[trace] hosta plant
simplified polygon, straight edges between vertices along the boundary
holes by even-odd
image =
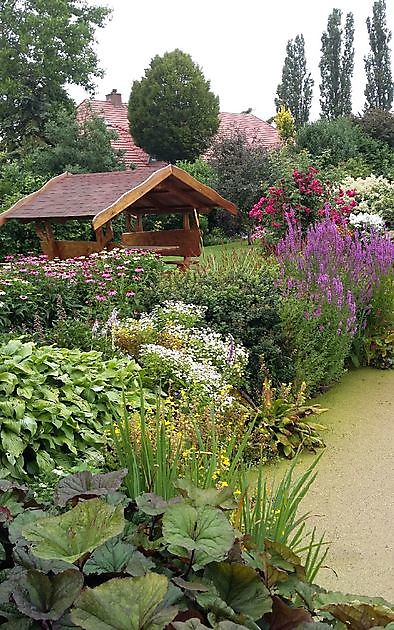
[[[92,463],[102,464],[104,460],[101,452],[114,419],[119,418],[123,400],[131,404],[139,404],[140,397],[139,368],[133,361],[122,359],[102,360],[100,353],[37,346],[32,343],[16,339],[0,346],[0,415],[2,420],[0,430],[0,461],[1,475],[16,478],[45,473],[62,464],[70,465],[82,457],[89,457]]]
[[[301,558],[282,544],[265,539],[256,544],[235,529],[231,522],[231,515],[236,505],[230,489],[199,490],[186,482],[180,482],[181,495],[175,500],[167,502],[155,495],[143,495],[136,501],[127,500],[119,491],[114,491],[114,479],[109,480],[109,495],[89,498],[71,490],[81,482],[70,478],[68,497],[77,504],[66,511],[57,512],[54,506],[49,515],[30,503],[25,489],[9,486],[6,499],[0,495],[1,511],[0,535],[3,545],[0,593],[0,621],[4,628],[47,629],[83,628],[87,630],[160,630],[171,626],[178,630],[198,630],[217,628],[221,630],[307,628],[331,628],[357,630],[393,626],[394,609],[385,600],[328,592],[308,582]],[[93,483],[98,489],[105,487],[108,480],[102,479]],[[67,484],[64,479],[62,493]]]

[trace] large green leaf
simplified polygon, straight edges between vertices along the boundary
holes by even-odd
[[[84,590],[76,603],[71,615],[72,622],[86,630],[161,630],[175,618],[178,609],[174,607],[159,609],[160,605],[163,601],[167,592],[168,582],[167,577],[154,573],[150,573],[145,576],[133,578],[113,579],[93,589]]]
[[[33,619],[40,620],[58,620],[63,614],[72,604],[81,591],[83,584],[83,575],[78,571],[73,569],[69,569],[52,577],[50,577],[36,570],[29,571],[22,575],[13,589],[12,593],[14,601],[19,611]]]
[[[232,564],[223,562],[214,564],[207,569],[206,576],[214,585],[220,597],[232,607],[235,612],[244,614],[255,620],[256,620],[272,610],[272,601],[268,590],[263,583],[259,575],[252,568],[239,564]]]
[[[202,489],[195,486],[187,479],[179,479],[174,483],[175,487],[179,489],[182,495],[188,497],[193,504],[197,507],[208,505],[215,507],[220,507],[223,509],[234,509],[237,507],[237,503],[234,499],[233,492],[230,487],[225,487],[219,490],[215,488],[210,488]]]
[[[175,555],[188,556],[194,552],[193,567],[197,570],[209,563],[223,560],[235,541],[235,533],[226,516],[219,510],[210,506],[205,506],[197,508],[187,504],[177,504],[168,508],[163,518],[163,537],[168,546],[168,550]]]
[[[200,619],[196,618],[191,618],[184,622],[173,622],[172,625],[176,630],[210,630],[207,626],[201,623]],[[220,622],[215,626],[215,630],[246,630],[246,626],[239,624],[233,622],[228,620],[225,620]]]
[[[116,539],[111,539],[94,551],[91,557],[84,565],[84,574],[120,573],[124,572],[134,576],[142,576],[149,570],[155,567],[154,563],[140,552],[133,545],[125,543]]]
[[[113,537],[118,535],[123,531],[125,523],[122,506],[112,506],[99,499],[92,499],[78,505],[66,513],[56,517],[51,517],[27,526],[22,530],[23,537],[34,543],[33,553],[41,558],[62,560],[72,563]]]

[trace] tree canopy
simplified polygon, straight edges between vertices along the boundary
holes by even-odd
[[[301,126],[308,121],[312,97],[312,91],[314,82],[310,74],[307,70],[305,52],[305,42],[302,34],[296,36],[294,40],[289,40],[286,47],[286,55],[282,72],[282,80],[277,89],[277,98],[274,100],[278,109],[282,104],[290,111],[297,127]]]
[[[370,52],[364,59],[367,81],[365,91],[366,101],[365,108],[378,108],[389,111],[393,103],[394,89],[393,79],[391,69],[391,59],[390,42],[392,34],[387,26],[386,19],[386,4],[385,0],[377,0],[373,5],[373,11],[372,20],[369,16],[366,21],[369,38],[370,48]]]
[[[16,151],[27,141],[43,139],[45,126],[60,106],[71,109],[72,105],[65,88],[68,84],[77,84],[91,91],[94,86],[94,79],[102,75],[94,48],[96,28],[103,26],[110,12],[107,8],[91,5],[85,0],[2,0],[0,7],[0,126],[1,151]]]
[[[219,100],[210,89],[210,83],[205,78],[200,68],[195,64],[190,56],[177,49],[162,56],[155,56],[142,79],[133,83],[129,101],[129,113],[130,131],[136,143],[155,158],[175,163],[178,160],[193,160],[203,154],[209,146],[219,124]]]
[[[352,13],[347,13],[344,33],[341,26],[342,10],[334,9],[328,18],[327,29],[322,36],[321,59],[319,65],[321,74],[320,95],[320,104],[323,117],[331,119],[351,114],[351,83],[354,66],[354,50],[353,46],[354,36],[354,18]]]

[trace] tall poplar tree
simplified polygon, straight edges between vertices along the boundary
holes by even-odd
[[[294,40],[289,40],[286,47],[286,55],[282,72],[282,81],[278,86],[275,101],[277,109],[282,105],[290,110],[295,122],[297,128],[308,122],[312,97],[312,91],[314,82],[310,74],[307,70],[305,52],[305,44],[303,34],[296,36]]]
[[[322,36],[321,59],[319,65],[321,74],[320,95],[320,104],[323,118],[332,119],[350,114],[352,106],[351,101],[351,82],[354,66],[354,50],[353,46],[354,36],[354,18],[352,13],[347,14],[344,32],[341,25],[342,19],[342,11],[335,8],[328,18],[327,29]]]
[[[386,0],[377,0],[373,5],[373,11],[372,20],[369,16],[366,21],[370,45],[370,52],[364,59],[367,81],[365,92],[366,100],[365,109],[378,108],[389,111],[393,102],[394,91],[392,74],[391,69],[391,59],[390,42],[392,34],[388,28],[386,22]]]

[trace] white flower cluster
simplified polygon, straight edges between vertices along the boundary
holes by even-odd
[[[231,334],[225,337],[201,324],[206,308],[180,302],[167,302],[162,306],[156,307],[151,314],[142,314],[139,320],[131,319],[116,323],[113,329],[113,338],[116,345],[117,333],[124,331],[134,340],[138,348],[139,360],[152,376],[167,381],[177,382],[183,388],[196,391],[196,387],[205,396],[216,399],[218,394],[223,395],[223,391],[227,391],[241,383],[248,359],[248,352],[242,345],[236,344]]]
[[[365,212],[355,213],[350,214],[349,219],[349,224],[356,228],[361,229],[369,230],[384,231],[385,227],[385,223],[381,216],[377,214]]]
[[[394,225],[394,182],[387,179],[382,176],[371,175],[365,178],[355,178],[347,177],[342,183],[342,188],[354,190],[356,194],[357,208],[357,213],[369,213],[381,216],[385,222],[388,229],[393,229]]]
[[[210,398],[214,398],[220,390],[224,388],[226,384],[223,379],[222,375],[211,365],[194,360],[192,356],[185,352],[171,349],[155,344],[147,344],[141,347],[141,355],[142,361],[145,367],[149,367],[160,373],[169,374],[170,377],[179,381],[186,387],[193,385],[201,388],[202,392]]]

